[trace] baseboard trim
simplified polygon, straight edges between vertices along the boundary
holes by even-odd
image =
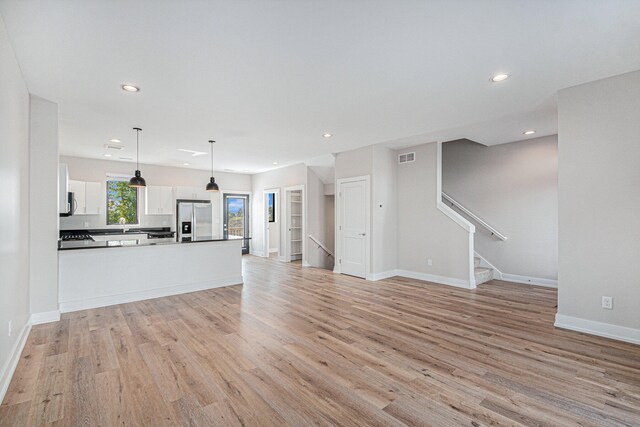
[[[263,251],[260,251],[250,250],[250,254],[255,256],[262,257],[266,257]]]
[[[500,280],[512,282],[517,283],[533,285],[552,288],[558,288],[558,282],[557,280],[518,275],[505,273],[499,273]]]
[[[370,275],[370,280],[374,281],[383,280],[392,277],[397,276],[397,270],[393,269],[395,270],[390,270],[378,273],[374,273]]]
[[[61,314],[59,310],[52,311],[36,313],[32,313],[30,319],[30,323],[33,325],[43,324],[48,323],[55,322],[60,320],[60,316]]]
[[[19,336],[10,353],[9,352],[10,357],[5,364],[0,375],[0,404],[3,400],[7,391],[23,350],[27,341],[27,338],[31,329],[31,323],[27,322],[22,329]]]
[[[150,290],[120,294],[104,296],[81,300],[60,302],[60,312],[64,313],[107,306],[156,298],[222,287],[243,284],[243,276],[237,276],[215,280],[179,285]]]
[[[640,329],[637,329],[600,322],[560,314],[556,314],[555,327],[584,333],[612,339],[640,345]]]
[[[426,281],[460,288],[469,289],[475,289],[475,284],[463,279],[460,279],[424,273],[398,269],[396,271],[396,275],[403,277]]]
[[[269,253],[279,252],[279,249],[277,248],[270,248],[269,251]]]

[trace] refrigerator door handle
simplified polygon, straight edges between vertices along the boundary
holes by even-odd
[[[191,214],[192,226],[191,231],[192,241],[197,241],[197,229],[196,216],[195,205],[194,207]]]

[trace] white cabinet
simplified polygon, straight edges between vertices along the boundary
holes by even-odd
[[[100,213],[101,205],[101,184],[97,182],[88,182],[73,180],[69,180],[69,191],[74,192],[74,205],[73,207],[75,215],[96,215]]]
[[[164,186],[146,186],[145,213],[148,215],[171,215],[173,211],[173,188]]]
[[[211,201],[211,193],[205,190],[205,184],[201,187],[176,187],[176,199],[199,200],[204,200]]]
[[[71,211],[71,207],[68,200],[69,184],[69,180],[68,169],[66,164],[59,164],[59,187],[58,191],[59,205],[59,214],[66,214]]]
[[[97,182],[85,182],[85,214],[92,214],[96,215],[100,213],[103,203],[107,204],[106,203],[102,196],[101,187],[101,183]]]

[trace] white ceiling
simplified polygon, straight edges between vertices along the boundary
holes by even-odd
[[[208,156],[193,157],[177,148],[208,151],[207,139],[216,138],[216,169],[257,172],[312,158],[380,142],[397,147],[418,142],[467,138],[489,145],[521,139],[523,130],[536,128],[538,137],[557,132],[556,93],[561,88],[640,69],[640,1],[634,0],[519,0],[378,1],[336,0],[244,1],[126,0],[0,0],[0,10],[30,91],[60,104],[60,154],[101,158],[108,139],[119,138],[127,146],[122,156],[135,156],[134,126],[142,127],[140,162],[178,166],[187,161],[194,167],[208,169]],[[489,83],[490,76],[505,71],[513,77],[500,84]],[[119,88],[124,82],[141,86],[140,94],[125,93]],[[324,131],[335,135],[330,139],[321,138]]]

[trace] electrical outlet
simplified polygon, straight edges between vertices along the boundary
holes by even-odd
[[[430,266],[434,265],[433,264],[432,259],[428,259],[427,261],[427,265]]]
[[[89,222],[84,222],[84,227],[87,228],[89,227]]]
[[[12,333],[12,320],[9,320],[8,323],[8,336],[10,337]]]
[[[602,299],[602,308],[611,310],[612,308],[613,310],[613,297],[605,296],[603,296]]]

